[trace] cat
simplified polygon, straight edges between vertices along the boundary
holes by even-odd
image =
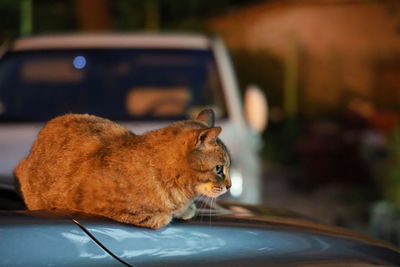
[[[120,222],[156,229],[169,224],[173,217],[188,220],[194,216],[196,208],[193,201],[194,197],[201,194],[213,198],[225,193],[231,186],[229,175],[231,160],[228,150],[218,137],[222,128],[214,126],[214,112],[210,109],[205,109],[199,113],[195,120],[180,121],[160,129],[148,132],[142,135],[136,135],[126,128],[110,120],[86,114],[69,114],[57,117],[49,121],[40,131],[28,155],[15,167],[15,174],[19,182],[24,200],[29,210],[42,210],[77,211],[107,217]]]

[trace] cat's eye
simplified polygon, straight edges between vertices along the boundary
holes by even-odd
[[[222,176],[223,176],[223,166],[221,165],[217,165],[216,167],[216,171],[217,175]]]

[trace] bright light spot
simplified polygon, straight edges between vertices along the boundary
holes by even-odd
[[[73,64],[76,69],[83,69],[86,65],[86,58],[83,56],[76,56],[73,61]]]
[[[250,126],[257,132],[262,132],[266,128],[268,120],[268,104],[265,96],[261,89],[254,85],[248,87],[245,94],[245,107],[244,105],[246,117]]]
[[[238,197],[242,194],[243,188],[243,180],[242,176],[240,172],[235,170],[231,170],[230,178],[231,178],[232,187],[230,189],[231,196]]]

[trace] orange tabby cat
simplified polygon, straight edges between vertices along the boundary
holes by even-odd
[[[195,215],[194,197],[199,194],[214,198],[224,193],[231,185],[229,177],[230,157],[224,145],[217,137],[222,128],[214,126],[214,114],[212,110],[203,110],[195,120],[177,122],[163,128],[140,135],[135,135],[126,128],[106,119],[90,115],[70,114],[58,117],[48,122],[40,132],[28,156],[22,160],[15,169],[15,173],[20,183],[22,193],[28,209],[33,210],[45,209],[50,210],[71,210],[100,215],[122,222],[156,229],[167,225],[173,217],[189,219]]]

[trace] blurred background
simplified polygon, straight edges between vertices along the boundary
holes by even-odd
[[[263,147],[260,155],[263,162],[262,199],[260,204],[295,211],[323,222],[340,226],[400,245],[400,17],[400,1],[350,0],[294,0],[290,1],[242,0],[171,0],[167,1],[155,0],[76,0],[62,1],[40,0],[0,0],[0,43],[3,44],[14,38],[23,36],[72,32],[133,32],[199,32],[221,36],[230,51],[242,91],[249,84],[256,84],[265,92],[269,103],[269,126],[263,133]]]

